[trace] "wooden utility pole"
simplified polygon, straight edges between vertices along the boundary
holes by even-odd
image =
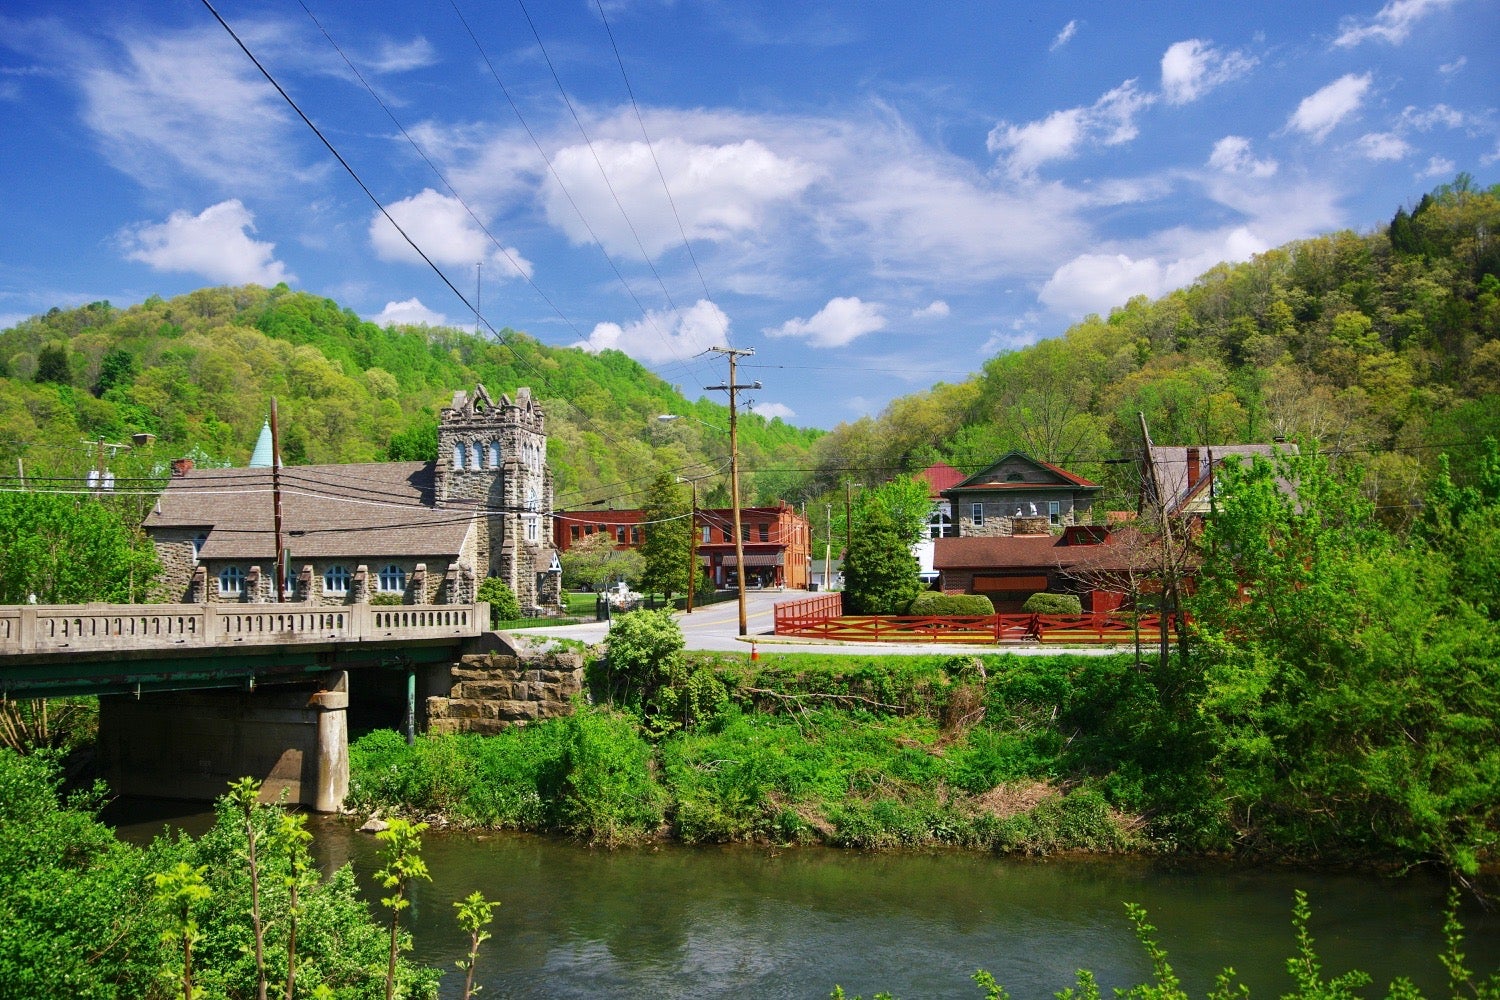
[[[278,412],[276,398],[272,396],[270,406],[271,448],[272,452],[271,461],[273,496],[273,528],[275,535],[275,561],[276,591],[278,604],[286,601],[286,555],[283,543],[282,506],[279,476],[280,461]]]
[[[735,382],[737,361],[740,356],[749,356],[755,353],[753,349],[736,349],[721,347],[711,347],[709,351],[727,355],[729,364],[729,379],[726,384],[706,387],[709,391],[727,391],[729,398],[729,431],[731,454],[731,485],[740,635],[748,635],[748,622],[745,585],[745,572],[741,518],[739,471],[737,444],[737,391],[748,389],[759,389],[763,386],[759,380],[741,386]]]
[[[688,479],[691,489],[691,506],[689,543],[688,588],[686,600],[686,613],[692,613],[694,609],[694,599],[698,541],[697,526],[697,502],[696,479]]]

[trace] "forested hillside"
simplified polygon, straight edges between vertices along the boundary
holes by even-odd
[[[896,400],[881,415],[842,425],[825,435],[747,414],[740,425],[746,501],[842,502],[844,483],[872,484],[941,460],[971,472],[1016,448],[1107,484],[1106,504],[1133,507],[1140,412],[1158,444],[1314,440],[1334,459],[1361,463],[1370,497],[1395,521],[1411,509],[1442,450],[1456,458],[1500,428],[1500,184],[1483,190],[1463,174],[1370,233],[1340,232],[1280,247],[1242,264],[1216,266],[1188,287],[1154,301],[1136,297],[1105,317],[1090,316],[1057,338],[983,361],[980,375]],[[619,352],[553,348],[507,329],[501,343],[448,328],[378,328],[329,300],[287,288],[211,288],[122,310],[103,303],[36,316],[0,334],[0,455],[8,474],[19,459],[28,475],[82,476],[98,459],[84,440],[126,441],[136,431],[159,436],[153,450],[116,457],[117,475],[140,474],[190,452],[202,461],[244,464],[274,394],[282,417],[283,453],[290,464],[430,456],[436,413],[453,391],[480,381],[497,393],[528,384],[545,404],[561,506],[599,500],[630,507],[658,470],[705,477],[699,493],[705,505],[727,505],[727,414],[721,400],[685,401],[676,389]],[[694,416],[665,425],[654,418],[667,411]]]
[[[1365,466],[1367,487],[1381,507],[1398,512],[1414,499],[1440,450],[1461,455],[1486,435],[1500,434],[1500,184],[1483,190],[1462,175],[1371,233],[1339,232],[1277,248],[1242,264],[1216,266],[1190,286],[1155,301],[1134,298],[1106,317],[1090,316],[1058,338],[987,360],[979,377],[896,400],[880,416],[841,426],[814,445],[821,486],[924,467],[937,458],[970,472],[1015,448],[1112,485],[1106,500],[1132,506],[1134,469],[1107,461],[1132,457],[1139,447],[1139,411],[1158,444],[1208,444],[1286,439],[1319,441],[1326,453],[1352,457]]]
[[[547,409],[551,458],[563,506],[603,498],[628,507],[659,467],[715,477],[702,493],[711,503],[727,478],[727,410],[714,400],[686,401],[677,390],[623,354],[547,347],[520,333],[502,331],[503,343],[447,328],[374,326],[332,301],[281,287],[206,288],[168,301],[157,297],[124,310],[102,303],[38,315],[0,334],[0,448],[7,473],[76,478],[95,466],[98,451],[88,441],[127,442],[135,432],[157,435],[154,446],[110,458],[116,476],[148,475],[174,457],[191,454],[201,463],[245,465],[273,397],[277,397],[283,456],[289,465],[433,457],[437,413],[455,391],[482,381],[494,394],[529,385]],[[740,423],[745,467],[806,467],[806,450],[818,434],[746,413]],[[769,475],[747,489],[775,496],[780,485]],[[654,418],[670,411],[699,419],[663,424]]]

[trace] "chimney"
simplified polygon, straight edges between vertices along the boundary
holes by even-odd
[[[194,461],[190,458],[180,458],[170,461],[172,478],[180,478],[185,476],[194,467]]]
[[[1187,480],[1187,489],[1191,490],[1196,486],[1201,476],[1200,450],[1197,446],[1186,448]]]

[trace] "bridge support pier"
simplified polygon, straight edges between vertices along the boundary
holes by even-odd
[[[316,690],[304,685],[268,685],[256,689],[153,693],[101,697],[98,748],[101,768],[113,792],[124,795],[213,800],[225,793],[230,783],[248,775],[262,781],[262,801],[284,801],[329,813],[341,808],[349,783],[347,724],[348,673],[331,670]]]

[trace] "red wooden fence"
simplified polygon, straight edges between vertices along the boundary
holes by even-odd
[[[901,642],[945,642],[975,644],[995,644],[1007,642],[1081,643],[1132,643],[1138,631],[1143,640],[1149,643],[1158,633],[1161,618],[1155,614],[1142,614],[1137,620],[1128,615],[1111,613],[1071,615],[1000,614],[981,616],[843,616],[841,594],[836,593],[775,605],[775,634],[846,641]],[[1169,616],[1168,625],[1175,628],[1175,620]]]

